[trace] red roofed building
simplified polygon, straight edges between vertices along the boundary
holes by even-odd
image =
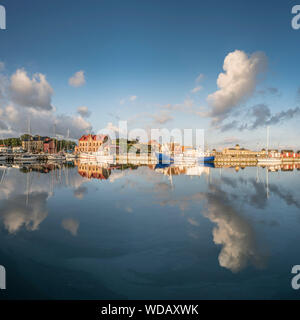
[[[47,139],[44,142],[44,152],[50,154],[52,154],[56,152],[56,148],[54,140],[49,138],[45,138]]]
[[[80,152],[78,153],[85,152],[97,152],[100,146],[107,141],[108,137],[109,136],[103,135],[94,135],[90,134],[88,135],[84,135],[79,139],[77,149],[76,147],[76,152]]]

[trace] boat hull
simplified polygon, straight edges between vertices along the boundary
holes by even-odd
[[[160,153],[156,153],[156,156],[158,163],[168,164],[169,163],[174,163],[174,159],[173,158],[166,154]]]
[[[203,156],[205,157],[200,157],[198,158],[198,162],[202,163],[201,162],[207,163],[205,162],[214,162],[215,158],[214,156]]]

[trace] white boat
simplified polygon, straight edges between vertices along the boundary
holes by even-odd
[[[26,154],[25,154],[18,156],[14,157],[14,162],[30,163],[35,162],[38,160],[38,157],[34,155]]]
[[[53,154],[55,155],[50,155],[46,158],[50,161],[62,161],[66,159],[67,158],[63,155],[59,155]]]
[[[7,160],[7,156],[5,155],[0,155],[0,161],[6,161]]]

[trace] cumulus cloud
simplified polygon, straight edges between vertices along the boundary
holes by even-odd
[[[256,87],[259,75],[266,70],[267,59],[264,53],[260,52],[256,52],[249,56],[245,52],[238,50],[230,53],[225,57],[223,68],[224,72],[220,74],[217,80],[218,90],[208,96],[207,100],[211,108],[209,115],[213,118],[213,124],[221,123],[233,109],[252,95]]]
[[[85,71],[81,70],[77,72],[73,75],[73,76],[69,78],[69,85],[75,87],[79,87],[84,85],[86,81],[85,82],[85,77],[84,72]]]
[[[51,112],[37,112],[31,109],[27,109],[11,104],[4,108],[1,117],[2,121],[9,127],[11,134],[18,135],[22,134],[27,131],[27,120],[30,119],[32,134],[49,135],[53,135],[54,129],[54,125],[56,134],[66,137],[69,128],[69,137],[76,139],[85,134],[91,131],[92,127],[90,123],[80,116],[62,114],[58,114]]]
[[[64,219],[62,222],[62,226],[63,228],[71,233],[71,235],[76,236],[78,231],[79,226],[79,222],[78,221],[74,219],[68,218],[69,219]]]
[[[82,117],[86,117],[86,118],[90,116],[91,114],[91,113],[88,108],[87,106],[81,106],[77,108],[77,110],[78,114],[82,116]]]
[[[40,73],[35,73],[31,80],[24,69],[19,69],[11,76],[9,89],[10,91],[10,97],[13,102],[21,106],[44,110],[52,110],[53,108],[51,104],[51,101],[53,93],[53,89],[47,81],[46,76]]]

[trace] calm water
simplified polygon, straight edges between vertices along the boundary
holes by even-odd
[[[190,169],[141,167],[106,169],[81,165],[73,167],[32,169],[8,168],[0,167],[0,243],[0,264],[7,268],[7,291],[1,290],[0,298],[83,299],[231,299],[300,298],[300,292],[291,288],[291,267],[300,263],[300,170],[268,172],[263,168],[246,168],[237,172],[232,168],[194,168]]]

